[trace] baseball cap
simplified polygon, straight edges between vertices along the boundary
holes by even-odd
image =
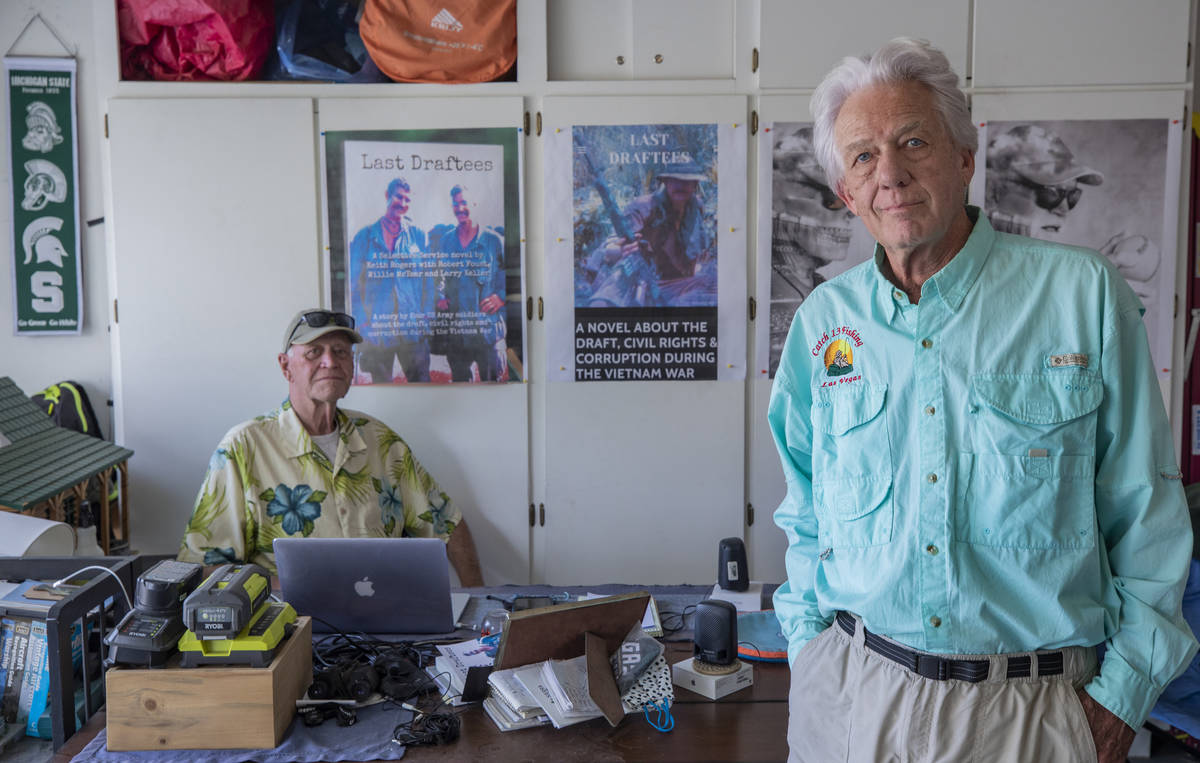
[[[669,178],[688,181],[693,181],[700,182],[708,179],[704,169],[700,164],[694,161],[688,161],[681,163],[668,165],[657,173],[656,177],[660,179]]]
[[[292,344],[308,344],[322,336],[337,331],[345,332],[350,337],[352,344],[363,342],[363,338],[355,329],[355,321],[353,317],[345,313],[316,308],[309,308],[296,313],[288,323],[285,329],[284,340],[281,352],[286,353]]]
[[[1103,183],[1103,173],[1079,163],[1059,136],[1039,125],[1033,124],[1022,124],[1014,127],[990,141],[987,152],[988,170],[1010,170],[1021,177],[1037,185],[1052,186],[1071,180],[1088,185],[1099,185]]]

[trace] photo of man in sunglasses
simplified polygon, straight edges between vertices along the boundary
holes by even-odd
[[[986,206],[991,224],[998,231],[1057,241],[1063,240],[1060,235],[1066,217],[1079,204],[1086,186],[1100,186],[1104,181],[1103,173],[1079,163],[1060,137],[1039,124],[1019,124],[996,135],[989,140],[987,151],[987,199]]]
[[[990,122],[987,127],[985,210],[994,230],[1098,249],[1115,265],[1151,314],[1157,309],[1161,252],[1158,242],[1162,216],[1163,164],[1166,150],[1162,120],[1083,120],[1051,122]],[[1146,325],[1155,325],[1151,315]]]
[[[823,171],[817,161],[812,139],[813,129],[811,123],[777,123],[773,123],[772,188],[770,372],[773,376],[795,310],[815,287],[863,260],[871,251],[866,247],[857,247],[854,259],[848,259],[851,238],[855,230],[854,215],[828,185]]]

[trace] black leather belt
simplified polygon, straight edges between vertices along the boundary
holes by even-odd
[[[915,652],[869,631],[864,628],[864,644],[867,648],[923,677],[936,680],[958,680],[971,683],[981,682],[989,677],[990,660],[949,659]],[[1064,671],[1064,655],[1062,651],[1038,653],[1037,676],[1061,675]],[[1006,678],[1023,678],[1033,676],[1031,656],[1008,657]],[[856,629],[856,620],[848,613],[838,612],[836,619],[839,626],[850,636],[854,636]]]

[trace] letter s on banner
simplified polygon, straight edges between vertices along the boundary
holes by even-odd
[[[62,288],[63,279],[60,273],[52,271],[40,271],[32,274],[31,279],[31,289],[34,298],[31,303],[33,310],[39,313],[57,313],[62,311],[64,306],[64,294]]]

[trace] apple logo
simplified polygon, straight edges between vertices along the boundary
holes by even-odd
[[[369,579],[369,578],[365,576],[362,580],[355,582],[354,587],[356,593],[362,597],[370,597],[374,595],[373,583]]]

